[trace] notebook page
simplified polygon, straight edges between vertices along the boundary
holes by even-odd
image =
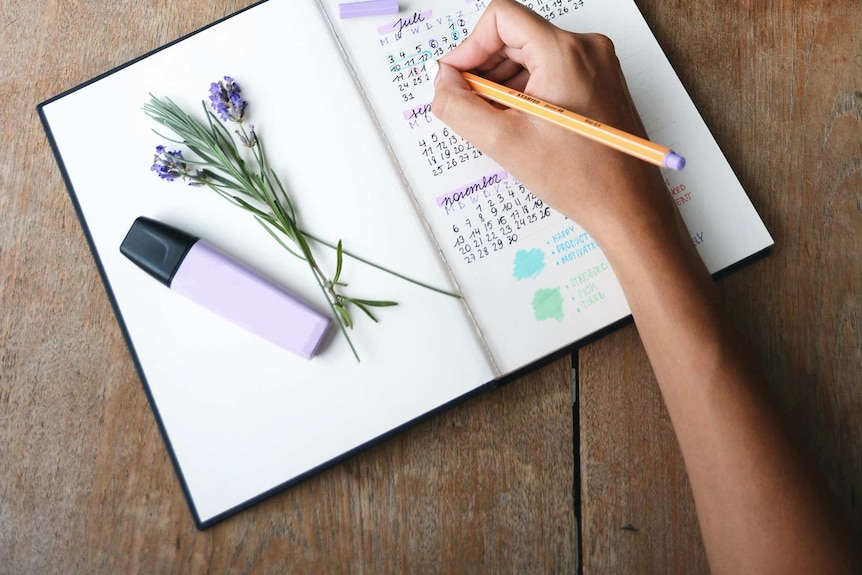
[[[147,215],[197,235],[268,276],[324,313],[329,310],[305,264],[284,252],[250,216],[206,189],[162,182],[149,170],[155,146],[166,141],[153,133],[154,123],[140,110],[150,93],[171,98],[194,113],[208,95],[209,84],[227,74],[237,78],[249,103],[248,118],[266,144],[269,160],[295,199],[304,227],[332,241],[344,240],[344,248],[434,285],[451,288],[449,276],[424,235],[415,233],[422,226],[334,43],[318,5],[312,0],[265,2],[45,105],[44,114],[119,311],[199,522],[205,523],[494,379],[459,300],[434,293],[346,259],[342,278],[353,296],[397,300],[399,307],[380,309],[377,325],[355,310],[356,327],[351,333],[362,363],[357,362],[337,329],[318,357],[306,361],[225,321],[153,280],[120,254],[120,244],[136,216]],[[334,253],[323,247],[315,251],[330,273],[334,272]]]
[[[427,220],[462,290],[482,334],[503,372],[514,370],[631,314],[607,260],[589,235],[575,223],[550,209],[493,161],[437,120],[430,111],[434,83],[424,67],[428,59],[441,57],[467,36],[485,7],[483,0],[402,0],[400,14],[339,21],[335,0],[326,0],[333,24],[403,171],[421,215]],[[578,32],[602,32],[613,39],[632,94],[651,139],[676,150],[689,160],[684,172],[664,172],[669,192],[675,197],[694,243],[712,273],[770,246],[772,240],[632,0],[531,0],[528,5],[558,26]]]

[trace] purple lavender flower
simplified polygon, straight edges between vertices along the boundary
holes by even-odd
[[[211,106],[224,122],[230,120],[239,123],[243,122],[243,115],[248,103],[240,96],[241,88],[232,77],[227,76],[221,81],[211,83],[210,94]]]
[[[184,162],[181,150],[168,151],[163,145],[158,145],[156,149],[151,170],[157,173],[160,178],[166,181],[171,182],[178,178],[188,179],[192,179],[191,185],[195,185],[197,180],[203,173],[199,170],[193,170]]]

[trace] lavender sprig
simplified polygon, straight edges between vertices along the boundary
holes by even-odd
[[[193,118],[167,97],[163,100],[152,96],[144,108],[145,113],[158,123],[176,134],[180,140],[165,138],[174,143],[185,145],[197,159],[186,158],[180,150],[169,150],[163,145],[158,146],[151,170],[165,181],[186,180],[192,186],[207,186],[235,205],[253,214],[255,218],[272,237],[291,254],[306,261],[327,301],[357,361],[359,357],[346,329],[355,326],[349,307],[355,306],[377,322],[371,308],[395,306],[396,302],[347,296],[343,289],[348,286],[341,279],[345,255],[428,289],[454,297],[460,296],[405,276],[344,250],[340,240],[334,245],[318,238],[300,228],[295,204],[275,172],[268,167],[261,140],[251,125],[247,131],[243,119],[249,103],[241,97],[241,89],[232,77],[226,76],[222,81],[212,83],[210,89],[211,112],[202,101],[206,123]],[[309,238],[336,251],[336,269],[331,279],[318,263],[308,243]],[[240,152],[237,141],[250,151],[252,159],[247,161]],[[232,135],[222,122],[234,122],[238,127]]]
[[[186,163],[183,157],[181,150],[168,151],[164,145],[158,145],[156,151],[150,171],[155,171],[160,178],[166,181],[171,182],[177,179],[187,179],[191,180],[190,185],[200,186],[204,184],[199,179],[203,171],[190,168]]]

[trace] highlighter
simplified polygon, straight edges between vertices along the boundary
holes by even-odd
[[[314,357],[331,326],[330,318],[313,309],[260,274],[235,260],[199,238],[173,227],[146,217],[140,217],[135,220],[120,247],[121,253],[154,278],[163,284],[230,321],[306,359]]]

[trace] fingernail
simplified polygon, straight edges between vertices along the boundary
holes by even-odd
[[[434,86],[436,86],[440,76],[441,70],[440,66],[437,60],[431,59],[426,65],[426,70],[430,77],[432,74],[434,78],[433,82]]]

